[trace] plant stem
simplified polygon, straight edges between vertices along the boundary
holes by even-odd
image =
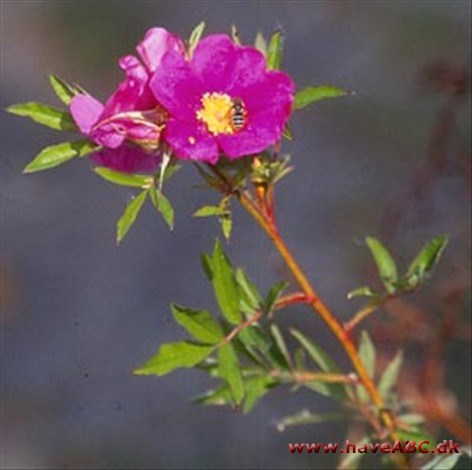
[[[376,407],[378,408],[381,420],[383,424],[388,430],[392,437],[396,438],[394,422],[391,415],[386,408],[385,403],[363,364],[354,343],[340,322],[319,297],[303,272],[282,238],[279,233],[275,223],[264,215],[246,192],[240,192],[236,194],[242,205],[263,229],[272,241],[287,265],[292,274],[303,292],[310,300],[308,302],[340,342],[351,361],[360,381],[366,389]]]

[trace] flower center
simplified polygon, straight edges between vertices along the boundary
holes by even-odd
[[[233,100],[227,94],[214,92],[215,93],[210,93],[206,92],[201,99],[202,108],[196,112],[197,119],[205,123],[208,131],[214,135],[223,134],[233,134],[235,130],[232,124],[232,120]]]

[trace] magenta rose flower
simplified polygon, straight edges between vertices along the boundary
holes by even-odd
[[[260,152],[279,141],[291,111],[295,87],[289,76],[281,71],[267,71],[265,56],[255,48],[236,46],[227,35],[211,35],[200,41],[189,61],[172,49],[162,57],[161,63],[150,82],[150,86],[156,98],[169,114],[163,137],[179,158],[216,163],[221,153],[232,159]]]
[[[184,43],[176,36],[161,28],[151,28],[145,35],[143,41],[136,47],[140,58],[130,55],[120,58],[119,67],[124,70],[126,77],[104,105],[89,94],[80,94],[73,98],[70,107],[71,113],[81,132],[98,144],[107,148],[92,156],[92,160],[101,165],[124,172],[154,171],[159,159],[128,143],[130,142],[148,148],[157,149],[166,113],[158,104],[149,86],[149,81],[152,75],[159,66],[163,55],[170,50],[180,54],[186,53]]]

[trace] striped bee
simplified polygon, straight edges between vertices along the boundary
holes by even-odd
[[[239,131],[243,128],[246,123],[246,118],[247,112],[243,103],[239,98],[235,98],[232,100],[231,117],[231,125],[235,131]]]

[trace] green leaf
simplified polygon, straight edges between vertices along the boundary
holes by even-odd
[[[216,389],[210,390],[196,397],[191,401],[204,405],[224,406],[232,404],[232,395],[229,388],[226,384]]]
[[[278,431],[283,432],[288,427],[304,425],[308,425],[329,422],[337,422],[346,420],[346,415],[341,413],[335,413],[313,414],[307,410],[303,410],[302,412],[291,415],[286,416],[277,422],[276,425]]]
[[[259,325],[252,325],[248,327],[243,329],[239,332],[238,337],[245,346],[250,348],[254,347],[258,350],[263,354],[267,353],[271,347],[272,344]]]
[[[355,289],[351,291],[347,294],[347,299],[350,300],[356,297],[374,297],[378,295],[378,294],[369,287],[367,286],[363,286],[365,287],[360,287]]]
[[[251,314],[260,308],[262,301],[261,297],[257,289],[245,272],[240,267],[236,271],[236,281],[238,285],[239,289],[241,305],[241,309],[246,313]]]
[[[302,333],[295,329],[291,329],[290,331],[293,336],[299,341],[301,345],[307,352],[315,364],[317,364],[323,372],[332,373],[340,373],[340,369],[328,355],[316,344],[303,335]]]
[[[255,38],[254,46],[257,49],[265,56],[267,56],[267,43],[262,33],[258,32]]]
[[[363,330],[360,335],[359,350],[359,355],[370,377],[373,378],[375,371],[375,360],[376,354],[374,345],[367,331]]]
[[[281,65],[283,47],[282,40],[282,34],[280,30],[276,30],[271,39],[268,47],[267,56],[267,66],[268,70],[275,70],[280,69]]]
[[[266,376],[258,376],[249,378],[245,382],[246,398],[243,405],[243,412],[246,414],[250,412],[261,398],[277,383],[271,378]]]
[[[151,200],[154,206],[162,216],[170,228],[173,229],[174,223],[174,211],[172,206],[169,200],[165,197],[163,193],[153,186],[149,192]]]
[[[270,327],[270,331],[272,336],[279,351],[284,358],[286,363],[289,368],[293,368],[293,363],[286,344],[281,332],[277,325],[273,324]]]
[[[415,287],[420,284],[430,275],[432,270],[439,260],[448,242],[449,238],[448,236],[439,236],[426,243],[417,256],[414,259],[408,268],[407,275],[408,282],[411,287]]]
[[[123,214],[118,221],[117,226],[117,243],[120,243],[136,220],[137,217],[145,201],[147,195],[147,191],[142,191],[139,195],[134,198],[127,206]]]
[[[176,321],[188,331],[188,333],[198,340],[204,343],[216,344],[224,338],[223,332],[219,324],[214,320],[209,312],[205,310],[194,310],[175,304],[171,304],[171,310]]]
[[[211,265],[213,273],[212,282],[216,298],[223,314],[228,321],[233,324],[238,324],[241,319],[239,290],[236,281],[233,269],[218,239],[215,242],[212,258]]]
[[[398,377],[403,360],[403,352],[399,351],[388,365],[385,370],[379,382],[378,389],[380,395],[386,399],[390,393],[396,382]]]
[[[278,301],[282,293],[287,287],[288,283],[284,281],[279,281],[271,287],[263,305],[263,311],[266,315],[270,314],[273,310],[277,301]]]
[[[202,207],[195,212],[194,211],[193,217],[204,217],[217,216],[221,215],[222,211],[222,209],[218,206],[212,206],[208,205]]]
[[[202,21],[194,28],[190,36],[189,41],[188,53],[189,57],[191,57],[204,31],[205,27],[205,23],[206,22]]]
[[[31,173],[48,169],[58,166],[78,156],[84,156],[94,151],[99,148],[96,144],[84,139],[73,142],[69,142],[53,145],[42,150],[23,170],[24,173]]]
[[[56,130],[67,131],[73,131],[77,130],[77,126],[69,113],[47,105],[35,102],[24,103],[12,105],[7,108],[7,111],[18,116],[27,117],[40,124]]]
[[[372,237],[366,237],[366,243],[372,254],[376,263],[380,277],[385,287],[389,293],[394,293],[395,289],[395,284],[398,277],[396,264],[386,247],[378,240]]]
[[[421,467],[421,470],[449,470],[453,469],[460,458],[461,454],[454,453],[449,455],[445,454],[437,456],[425,465]]]
[[[347,95],[348,93],[347,91],[337,87],[325,85],[315,87],[311,86],[307,87],[302,90],[297,92],[295,96],[294,107],[297,110],[302,109],[318,101],[330,98],[334,98]]]
[[[104,167],[96,167],[92,170],[104,179],[112,183],[123,186],[132,187],[144,188],[148,188],[152,185],[153,181],[153,177],[148,175],[143,175],[131,174],[120,172]]]
[[[293,132],[289,126],[287,125],[286,125],[283,131],[282,136],[286,139],[290,141],[292,141],[294,137],[293,136]]]
[[[202,253],[200,256],[201,264],[205,275],[210,282],[212,281],[213,277],[212,256],[208,254]]]
[[[202,361],[212,353],[215,347],[195,344],[183,340],[182,342],[168,343],[161,346],[157,354],[149,359],[145,364],[134,371],[135,375],[164,375],[178,368],[190,368]]]
[[[244,396],[244,385],[239,365],[239,361],[234,348],[231,343],[227,343],[219,348],[218,354],[219,364],[218,368],[219,376],[227,382],[230,388],[234,400],[236,404],[240,404]]]
[[[359,355],[362,362],[368,374],[372,378],[374,378],[375,368],[375,348],[367,331],[361,331],[359,346]],[[361,402],[369,402],[369,395],[367,391],[363,385],[359,385],[355,388],[357,388],[358,395]]]
[[[219,217],[219,219],[221,227],[222,232],[226,240],[229,240],[230,238],[233,223],[232,218],[231,212],[226,212],[226,213]]]
[[[49,80],[51,85],[59,99],[65,104],[69,106],[74,96],[81,93],[76,88],[68,84],[58,76],[53,74],[49,76]]]

